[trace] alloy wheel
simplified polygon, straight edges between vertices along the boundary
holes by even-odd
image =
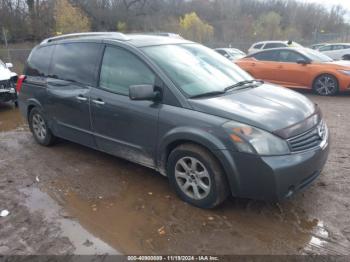
[[[337,84],[336,80],[332,77],[325,75],[326,76],[322,76],[317,79],[315,85],[315,89],[318,94],[328,96],[326,95],[331,95],[337,92]]]
[[[35,114],[32,119],[32,124],[33,130],[38,139],[43,140],[45,140],[47,133],[47,129],[46,124],[44,120],[41,115],[37,114]]]
[[[176,181],[180,189],[189,197],[196,200],[201,200],[207,197],[211,190],[211,181],[209,173],[207,169],[202,162],[197,159],[193,157],[184,157],[177,162],[175,166],[175,175]]]

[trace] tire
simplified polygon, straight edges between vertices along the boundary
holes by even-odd
[[[323,96],[331,96],[337,94],[339,90],[339,84],[337,78],[332,75],[328,74],[324,74],[319,76],[314,80],[313,87],[313,89],[316,94]]]
[[[346,55],[345,55],[341,58],[344,60],[350,60],[350,55],[348,54]]]
[[[49,146],[53,145],[55,141],[55,137],[52,133],[48,127],[47,122],[42,111],[37,108],[33,108],[30,113],[29,118],[29,126],[34,138],[38,144],[45,146]]]
[[[183,144],[172,151],[169,156],[167,164],[167,172],[170,184],[175,190],[179,197],[183,200],[197,207],[206,209],[213,208],[221,204],[229,196],[229,187],[223,170],[218,162],[210,152],[203,147],[193,144]]]

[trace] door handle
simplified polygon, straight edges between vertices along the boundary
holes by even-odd
[[[88,100],[87,98],[81,95],[76,97],[77,99],[78,100],[84,102]]]
[[[97,100],[92,100],[93,103],[97,105],[105,105],[105,102],[99,99]]]

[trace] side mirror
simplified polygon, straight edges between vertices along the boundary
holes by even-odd
[[[152,101],[157,99],[160,95],[159,91],[155,91],[155,87],[152,85],[134,85],[129,87],[129,97],[131,100],[138,101],[148,101],[148,100]]]
[[[8,69],[13,68],[13,64],[11,63],[6,63],[5,65]]]
[[[310,61],[309,61],[305,59],[298,59],[297,62],[297,64],[305,65],[310,64]]]

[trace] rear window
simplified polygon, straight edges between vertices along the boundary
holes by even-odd
[[[70,43],[68,44],[61,44],[56,46],[55,52],[53,58],[52,67],[52,71],[51,75],[55,78],[68,81],[89,85],[95,85],[95,78],[97,70],[97,64],[99,60],[100,49],[100,45],[95,43]]]
[[[37,77],[41,77],[48,76],[50,64],[51,59],[54,48],[54,46],[43,46],[45,47],[41,47],[34,49],[29,58],[26,67],[25,71],[25,75]]]
[[[264,49],[278,48],[282,47],[286,47],[287,45],[280,43],[267,43],[264,47]]]
[[[253,47],[255,49],[261,49],[263,45],[264,44],[258,44]]]

